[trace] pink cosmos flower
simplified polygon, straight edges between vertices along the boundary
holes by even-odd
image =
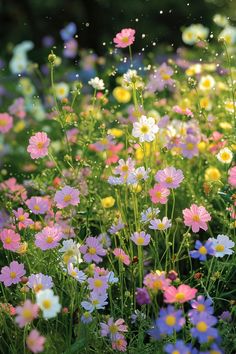
[[[79,196],[80,192],[79,190],[69,186],[65,186],[62,190],[56,192],[54,199],[58,208],[61,209],[66,207],[69,205],[75,205],[79,204],[80,200]]]
[[[20,241],[21,239],[19,234],[14,231],[10,229],[3,229],[0,233],[0,238],[3,244],[4,249],[10,250],[11,251],[17,251],[20,245]]]
[[[27,152],[29,152],[32,159],[37,159],[48,155],[48,147],[50,143],[50,140],[45,132],[39,132],[37,133],[29,139],[29,144],[27,148]]]
[[[15,178],[13,177],[1,183],[0,184],[0,189],[6,191],[8,196],[15,201],[15,200],[20,199],[20,201],[28,199],[27,198],[27,193],[23,185],[17,184],[17,182]]]
[[[164,294],[165,302],[168,303],[183,303],[187,301],[191,300],[196,296],[197,290],[198,289],[192,288],[190,286],[182,284],[177,288],[176,288],[173,286],[169,286],[169,287],[165,289]]]
[[[56,227],[50,227],[46,226],[48,227],[43,228],[41,232],[37,233],[35,236],[35,245],[41,249],[42,250],[52,249],[58,246],[59,244],[59,242],[62,238],[62,234],[60,228]]]
[[[116,339],[113,341],[112,342],[112,348],[113,350],[117,350],[122,352],[126,352],[127,342],[125,339],[125,338],[122,334],[118,334]]]
[[[173,107],[173,111],[179,114],[185,115],[192,118],[194,116],[192,111],[188,108],[181,108],[181,107],[177,105]]]
[[[128,331],[127,326],[125,323],[124,319],[121,318],[114,322],[113,318],[112,317],[108,319],[107,323],[100,323],[101,327],[101,336],[104,337],[109,336],[112,341],[113,341],[117,338],[120,333],[118,332],[126,332]]]
[[[21,277],[25,275],[26,272],[23,264],[19,263],[16,261],[12,261],[9,266],[4,266],[1,270],[0,277],[0,281],[4,283],[5,286],[8,287],[12,285],[12,284],[16,284],[20,282],[21,281]]]
[[[42,214],[46,213],[49,209],[49,203],[48,199],[41,197],[32,197],[26,201],[26,204],[31,211],[35,214]]]
[[[7,113],[0,113],[0,132],[3,133],[7,133],[13,126],[13,120],[12,116],[11,116]]]
[[[129,257],[123,250],[119,248],[115,248],[113,252],[113,253],[119,260],[120,261],[124,264],[128,266],[131,262]]]
[[[173,167],[167,167],[163,170],[161,170],[157,172],[155,176],[155,180],[161,184],[161,186],[168,188],[174,188],[172,189],[178,188],[180,184],[184,178],[183,173],[180,169],[177,170]]]
[[[44,349],[44,345],[46,338],[40,335],[40,333],[36,330],[34,329],[33,331],[32,329],[26,340],[26,343],[29,350],[34,353],[38,353],[43,351]]]
[[[151,195],[151,199],[154,204],[158,203],[165,204],[167,203],[167,198],[170,193],[169,189],[166,188],[159,184],[155,184],[153,190],[152,188],[149,192],[150,197]]]
[[[27,324],[34,320],[34,319],[38,317],[38,311],[39,309],[37,304],[33,304],[30,300],[26,300],[22,306],[18,306],[15,308],[16,312],[16,316],[17,315],[15,319],[20,328],[22,328]]]
[[[229,171],[229,175],[228,182],[231,186],[236,187],[236,166],[232,167]]]
[[[211,220],[211,216],[203,206],[198,206],[194,204],[192,204],[189,210],[187,208],[183,210],[184,220],[184,224],[187,226],[192,227],[192,232],[198,232],[201,228],[205,231],[207,230],[208,226],[207,227],[207,222]]]
[[[108,281],[107,276],[101,276],[97,274],[95,274],[93,278],[88,278],[89,289],[99,294],[104,294],[108,288]]]
[[[101,244],[96,237],[89,237],[86,239],[86,243],[80,247],[80,251],[83,255],[84,261],[89,263],[91,262],[100,263],[102,260],[103,259],[99,256],[104,256],[106,255],[106,251],[103,248]]]
[[[135,36],[135,30],[130,28],[126,28],[128,29],[122,29],[120,33],[117,33],[115,38],[113,38],[113,41],[116,45],[116,47],[121,48],[125,48],[128,46],[132,45],[135,39],[134,34]]]
[[[146,287],[156,293],[157,292],[160,290],[164,290],[170,286],[171,280],[167,278],[166,277],[164,273],[163,272],[161,273],[150,273],[145,276],[143,282]]]
[[[131,235],[131,239],[136,245],[141,246],[145,246],[149,244],[151,236],[148,234],[147,234],[143,231],[141,232],[135,232]]]
[[[22,97],[18,97],[20,98],[15,99],[12,105],[10,106],[9,107],[9,113],[15,116],[20,119],[24,119],[26,115],[25,106],[25,99]]]
[[[23,208],[18,208],[17,211],[13,210],[14,215],[18,222],[18,226],[19,230],[23,229],[24,228],[28,227],[28,226],[33,224],[33,222],[29,217],[29,213],[25,212],[24,212]]]

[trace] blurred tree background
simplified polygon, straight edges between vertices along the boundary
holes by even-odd
[[[151,50],[151,44],[153,41],[157,43],[163,42],[177,46],[181,43],[180,28],[188,25],[192,23],[201,23],[207,26],[212,26],[212,18],[215,13],[227,14],[232,20],[236,20],[236,0],[66,0],[0,0],[0,21],[1,55],[4,55],[3,50],[10,43],[16,44],[26,39],[32,40],[38,48],[41,46],[41,38],[46,35],[51,35],[55,38],[57,44],[60,37],[59,30],[65,26],[68,22],[72,21],[77,24],[78,32],[77,30],[79,46],[83,48],[91,48],[101,55],[104,51],[103,42],[109,43],[112,39],[116,32],[125,27],[132,27],[138,29],[138,33],[135,44],[139,48],[145,46]]]

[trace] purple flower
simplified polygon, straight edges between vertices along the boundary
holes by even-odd
[[[71,39],[73,37],[77,30],[76,24],[72,22],[69,23],[69,24],[60,31],[61,39],[62,37],[63,41],[67,41]]]
[[[159,208],[153,208],[149,207],[149,208],[141,213],[141,222],[147,222],[151,220],[157,216],[159,214],[160,210]]]
[[[157,326],[160,330],[162,334],[165,334],[170,335],[175,331],[179,332],[185,323],[185,318],[181,316],[183,316],[182,310],[176,310],[175,312],[175,308],[173,306],[169,305],[166,309],[163,308],[160,310],[159,317],[156,322]]]
[[[137,288],[136,293],[136,301],[139,305],[150,304],[151,302],[151,300],[148,292],[146,288]]]
[[[108,283],[107,276],[100,276],[97,274],[95,274],[93,278],[88,278],[89,289],[99,294],[104,294],[108,288]]]
[[[90,312],[89,311],[85,311],[82,315],[81,318],[81,322],[84,324],[88,324],[92,322],[93,318]]]
[[[46,37],[45,35],[42,39],[42,44],[45,48],[49,48],[53,46],[55,42],[54,38],[52,36],[48,35]]]
[[[206,241],[204,245],[198,240],[195,243],[195,249],[197,250],[190,251],[190,256],[193,258],[197,258],[201,261],[206,261],[207,257],[207,255],[214,255],[215,253],[215,251],[213,247],[213,243],[209,240]]]
[[[89,263],[91,262],[100,263],[102,260],[103,259],[99,256],[104,256],[106,255],[106,251],[105,251],[100,243],[97,239],[96,237],[89,237],[86,239],[86,243],[80,247],[80,251],[83,255],[84,253],[84,261]]]
[[[231,322],[232,318],[231,313],[228,311],[223,311],[219,317],[220,319],[226,322]]]
[[[137,246],[145,246],[149,244],[151,236],[148,234],[147,234],[143,231],[141,232],[135,232],[130,236],[132,236],[131,239]]]
[[[115,234],[119,232],[119,231],[125,227],[125,225],[120,218],[117,223],[118,224],[113,224],[108,231],[109,231],[110,234]]]
[[[209,339],[209,336],[215,338],[219,337],[218,336],[218,332],[215,328],[211,327],[213,326],[217,323],[217,319],[213,316],[212,316],[205,312],[201,312],[203,313],[197,314],[195,313],[194,315],[190,317],[190,321],[195,327],[190,330],[193,337],[198,339],[200,343],[207,343]]]
[[[193,157],[198,155],[198,149],[197,145],[198,141],[193,135],[188,135],[186,139],[185,138],[185,142],[180,144],[180,146],[182,149],[182,155],[190,159]]]
[[[74,58],[77,54],[78,45],[77,41],[73,38],[64,43],[64,48],[63,53],[64,57],[69,58]]]
[[[180,184],[183,180],[184,178],[183,173],[180,169],[176,170],[174,167],[170,166],[171,167],[166,167],[165,169],[161,170],[158,171],[155,176],[155,180],[160,183],[163,187],[176,189],[177,188],[178,188]]]
[[[178,353],[184,354],[188,354],[190,353],[190,349],[188,345],[187,347],[184,342],[181,340],[177,340],[175,344],[168,344],[164,346],[165,353],[169,354]],[[191,352],[192,354],[192,351]]]
[[[191,302],[191,306],[193,310],[190,310],[188,314],[190,317],[196,314],[199,314],[205,312],[209,314],[213,314],[213,309],[212,304],[213,306],[212,300],[201,295],[199,295],[196,300],[192,300]]]
[[[148,91],[153,93],[156,91],[163,91],[165,88],[169,88],[173,89],[174,80],[170,77],[172,76],[174,72],[172,68],[165,63],[163,63],[158,69],[154,71],[154,73],[150,75],[149,82],[147,85],[147,89]]]
[[[37,292],[41,290],[50,289],[53,287],[53,283],[52,278],[51,276],[45,275],[41,273],[37,273],[39,274],[32,274],[29,276],[27,286],[36,292]]]

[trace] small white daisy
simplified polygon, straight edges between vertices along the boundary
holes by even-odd
[[[233,158],[233,154],[230,149],[229,150],[226,146],[226,148],[221,149],[216,156],[219,161],[225,164],[227,164],[231,163],[231,162]]]
[[[95,90],[104,90],[105,88],[105,86],[103,80],[98,78],[99,77],[95,77],[95,78],[90,79],[90,81],[88,81],[88,84],[92,86]]]
[[[55,317],[60,311],[61,310],[61,306],[59,302],[59,298],[56,294],[55,296],[53,292],[51,289],[45,289],[47,290],[42,290],[37,293],[36,296],[36,302],[40,309],[42,310],[44,319],[47,319]]]
[[[235,243],[229,239],[229,238],[227,235],[219,234],[215,240],[215,238],[211,238],[209,239],[212,243],[216,253],[215,252],[215,257],[222,257],[226,255],[230,255],[234,253],[235,252],[231,249],[235,246]]]
[[[137,123],[136,121],[133,125],[132,135],[137,138],[139,138],[139,141],[142,142],[150,142],[154,140],[155,138],[155,136],[159,129],[154,119],[150,117],[149,118],[143,115]]]

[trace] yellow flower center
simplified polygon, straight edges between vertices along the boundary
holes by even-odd
[[[17,278],[16,277],[16,272],[12,271],[11,273],[10,271],[10,277],[13,279]]]
[[[169,176],[170,177],[167,177],[165,181],[167,182],[165,183],[172,183],[173,182],[173,178]]]
[[[129,42],[129,37],[123,37],[122,40],[122,42],[126,44],[127,43]]]
[[[48,244],[51,244],[53,241],[54,240],[52,236],[47,236],[46,241]]]
[[[4,119],[0,119],[0,126],[3,127],[7,125],[7,121]]]
[[[223,252],[225,249],[224,245],[220,244],[218,244],[217,246],[216,244],[215,250],[218,252]]]
[[[174,326],[176,324],[176,320],[175,316],[171,315],[167,315],[165,319],[166,324],[169,326]]]
[[[42,149],[44,147],[44,143],[42,142],[38,142],[36,145],[38,149]]]
[[[161,289],[162,285],[162,282],[159,280],[155,280],[153,283],[153,288],[156,290]]]
[[[155,195],[157,198],[161,198],[162,196],[162,195],[161,191],[157,191],[156,190]]]
[[[22,312],[22,316],[27,320],[29,320],[33,318],[33,315],[31,310],[29,309],[24,309]]]
[[[199,253],[202,255],[206,255],[207,254],[207,250],[206,247],[202,246],[199,248]]]
[[[175,295],[176,300],[180,301],[185,299],[185,294],[181,292],[180,292]]]
[[[51,301],[48,299],[44,299],[46,300],[43,300],[42,304],[45,309],[50,309],[52,305]]]
[[[72,197],[72,196],[68,194],[69,195],[65,195],[63,199],[65,201],[63,202],[67,202],[71,201]]]
[[[89,254],[93,255],[96,254],[96,249],[94,247],[90,247],[88,250]]]
[[[148,133],[149,131],[149,127],[147,125],[143,125],[140,129],[140,131],[144,134]]]
[[[98,279],[97,278],[94,282],[94,286],[98,288],[102,287],[103,283],[102,280]]]
[[[34,206],[34,210],[39,211],[40,209],[39,205],[35,204]]]
[[[10,244],[12,242],[12,238],[9,236],[8,235],[5,239],[5,243],[8,244]]]
[[[174,350],[171,354],[181,354],[178,350]]]
[[[206,332],[208,328],[207,324],[205,322],[201,321],[199,322],[198,322],[196,327],[199,332]]]
[[[140,236],[138,237],[137,237],[136,241],[138,245],[143,245],[144,243],[144,237]]]
[[[169,80],[170,79],[170,75],[166,74],[162,74],[162,79],[165,80]]]
[[[117,326],[115,324],[111,324],[113,325],[109,326],[109,331],[110,329],[111,334],[115,334],[117,331]]]
[[[20,220],[21,222],[25,220],[25,216],[24,215],[20,215],[18,218],[19,222]]]
[[[126,165],[123,165],[121,168],[122,173],[123,172],[127,172],[129,169],[130,168]]]
[[[158,225],[158,229],[161,230],[165,229],[164,228],[164,224],[163,223],[159,223]]]
[[[207,79],[203,82],[203,86],[206,88],[209,88],[211,85],[211,81],[208,79]]]
[[[34,287],[34,291],[37,292],[43,289],[43,285],[41,284],[36,284]]]
[[[187,143],[186,146],[187,150],[192,150],[194,148],[194,144],[192,143]]]
[[[205,310],[205,306],[203,304],[199,304],[198,306],[197,304],[197,311],[200,312],[204,312]]]
[[[75,270],[72,270],[70,273],[72,277],[76,277],[77,273]]]
[[[223,161],[227,161],[231,159],[229,158],[231,158],[229,153],[228,152],[224,152],[220,155],[222,156],[220,156]]]
[[[194,216],[193,214],[192,220],[195,222],[199,222],[200,220],[199,215],[195,214]]]

